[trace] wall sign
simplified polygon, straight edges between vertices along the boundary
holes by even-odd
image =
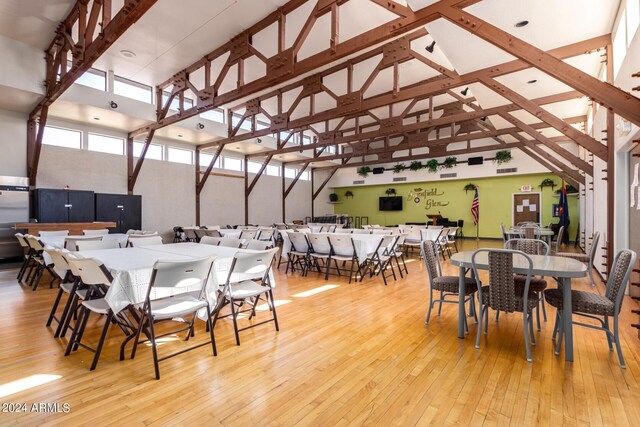
[[[445,202],[432,198],[435,197],[443,196],[445,192],[438,193],[437,188],[425,189],[419,188],[415,188],[411,191],[409,191],[407,198],[408,201],[413,199],[414,203],[419,204],[424,197],[425,201],[425,210],[449,205],[449,201]]]
[[[524,185],[520,187],[520,191],[523,192],[531,192],[532,190],[532,186],[530,185]]]

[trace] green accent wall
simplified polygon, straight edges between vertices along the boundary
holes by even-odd
[[[368,216],[369,224],[394,225],[410,222],[425,222],[429,220],[426,215],[440,213],[451,220],[464,219],[463,233],[467,237],[476,237],[476,229],[470,209],[474,194],[473,190],[465,193],[464,188],[467,183],[478,185],[480,210],[479,237],[501,238],[500,223],[510,226],[512,222],[512,193],[520,193],[520,187],[524,185],[532,185],[532,193],[541,193],[542,215],[542,224],[559,221],[552,216],[552,205],[557,204],[559,199],[554,193],[560,188],[561,180],[553,174],[531,174],[500,177],[407,183],[394,183],[382,185],[337,187],[333,191],[339,195],[339,203],[334,205],[334,213],[339,214],[347,214],[351,216]],[[385,191],[389,188],[394,188],[397,196],[403,196],[403,211],[378,211],[379,197],[386,196]],[[579,221],[578,196],[569,196],[568,200],[570,217],[570,238],[574,240]],[[421,196],[419,203],[415,203],[412,197],[408,200],[409,193],[420,187],[433,195]],[[540,188],[539,184],[546,178],[550,178],[557,184],[555,188],[548,187]],[[344,197],[347,190],[353,192],[353,197]]]

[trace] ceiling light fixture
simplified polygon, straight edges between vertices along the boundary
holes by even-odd
[[[197,129],[201,130],[205,128],[205,125],[202,123],[198,123],[197,125]]]
[[[460,92],[463,96],[466,96],[469,90],[469,88],[467,87]]]
[[[128,58],[132,58],[136,57],[136,56],[135,52],[128,50],[120,50],[120,54],[124,57]]]
[[[434,52],[434,48],[436,43],[435,39],[431,44],[425,47],[425,48],[429,53],[433,53]]]
[[[118,108],[118,104],[114,101],[110,101],[109,105],[111,109],[116,109]]]
[[[94,117],[93,119],[98,121],[101,119],[99,117]]]
[[[537,80],[535,79],[531,79],[533,80],[530,80],[526,83],[530,84],[533,84],[537,82]]]
[[[527,20],[517,22],[514,26],[517,28],[521,28],[524,27],[529,24],[529,21]]]
[[[255,142],[258,144],[261,144],[262,142],[263,141],[259,138],[257,138]]]
[[[180,138],[181,138],[184,136],[181,134],[176,135]]]

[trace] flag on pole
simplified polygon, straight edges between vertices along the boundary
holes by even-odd
[[[564,180],[562,182],[562,186],[559,201],[558,207],[559,219],[559,226],[564,226],[566,231],[568,228],[570,223],[569,214],[567,193],[566,184]]]
[[[479,204],[478,191],[476,188],[474,198],[472,202],[471,208],[471,212],[473,216],[474,220],[474,225],[477,225],[479,220]]]

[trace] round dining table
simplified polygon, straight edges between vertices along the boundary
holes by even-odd
[[[585,277],[587,273],[587,266],[583,263],[574,259],[556,256],[544,255],[529,255],[533,262],[532,275],[537,275],[557,278],[562,288],[564,304],[562,323],[564,327],[565,349],[565,360],[573,362],[573,350],[571,284],[573,278]],[[464,308],[465,298],[465,276],[467,271],[473,267],[472,262],[473,251],[465,251],[454,254],[450,260],[452,265],[459,267],[459,290],[458,313],[458,338],[465,338],[465,312]],[[528,274],[528,264],[523,257],[515,257],[513,263],[514,272],[518,274]],[[479,270],[489,270],[487,252],[481,252],[476,259],[476,265]]]

